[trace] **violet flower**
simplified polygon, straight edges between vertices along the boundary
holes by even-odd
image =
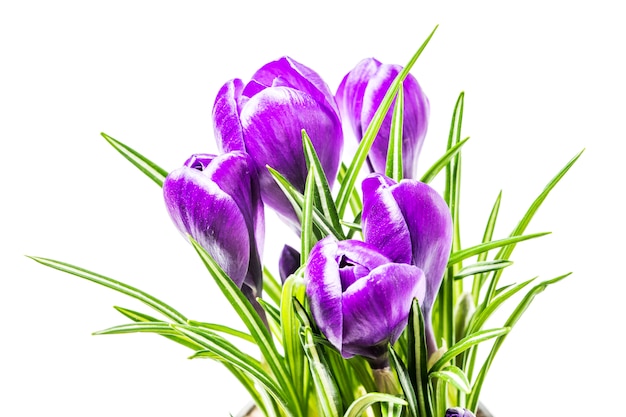
[[[418,267],[425,273],[426,287],[424,298],[419,299],[424,316],[429,353],[433,353],[437,348],[431,324],[431,312],[434,301],[440,287],[450,254],[452,238],[452,221],[449,209],[441,196],[429,186],[416,180],[403,180],[398,183],[380,174],[371,174],[362,182],[363,196],[363,204],[362,227],[365,241],[377,248],[393,262],[407,263]]]
[[[354,69],[344,77],[337,91],[336,98],[343,119],[349,121],[358,141],[361,140],[375,113],[396,76],[402,71],[402,67],[398,65],[384,64],[373,58],[368,58],[359,62]],[[403,144],[403,168],[404,178],[416,178],[417,162],[427,130],[429,113],[429,102],[415,78],[410,73],[403,82],[404,102]],[[385,171],[393,108],[392,104],[373,143],[368,156],[368,162],[372,172],[384,173]]]
[[[425,288],[424,274],[419,268],[406,264],[394,263],[372,245],[356,240],[337,241],[331,236],[318,241],[312,250],[305,270],[305,277],[307,284],[307,294],[314,320],[321,331],[332,345],[339,350],[345,359],[360,354],[368,359],[373,368],[378,369],[387,366],[387,344],[396,342],[406,325],[413,298],[423,299]]]
[[[303,152],[301,132],[304,128],[311,139],[331,187],[338,170],[343,144],[343,137],[339,113],[331,91],[319,75],[309,68],[288,57],[263,65],[246,85],[239,78],[228,81],[218,93],[213,110],[214,129],[219,149],[223,151],[241,150],[249,154],[255,163],[259,176],[263,201],[275,210],[296,229],[300,228],[295,211],[266,168],[267,164],[282,174],[295,187],[303,193],[308,170]]]
[[[296,270],[300,267],[301,263],[301,256],[299,252],[294,248],[288,245],[284,245],[279,258],[279,275],[282,283],[284,283],[289,276],[296,272]]]
[[[166,207],[174,223],[184,236],[188,234],[200,244],[216,261],[226,273],[242,290],[251,301],[256,302],[255,297],[260,296],[262,288],[262,266],[261,261],[264,236],[264,220],[263,205],[260,197],[258,180],[254,166],[249,156],[242,152],[236,151],[217,156],[204,154],[197,154],[190,157],[182,167],[171,172],[164,181],[163,190]]]
[[[448,408],[446,412],[445,417],[475,417],[475,416],[471,411],[461,407],[456,407],[452,408]]]

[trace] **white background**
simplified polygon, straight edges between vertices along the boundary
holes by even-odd
[[[0,416],[225,416],[247,403],[246,394],[217,362],[187,360],[190,351],[154,335],[90,336],[91,332],[127,321],[110,307],[119,305],[148,312],[147,308],[105,288],[41,266],[23,256],[29,254],[67,261],[132,284],[161,298],[194,319],[240,325],[194,254],[169,221],[158,189],[98,136],[102,130],[145,154],[167,170],[176,169],[191,153],[215,151],[210,113],[217,90],[231,77],[247,79],[263,64],[286,54],[318,71],[334,91],[345,73],[364,57],[373,56],[386,63],[405,64],[436,24],[441,26],[413,71],[431,100],[431,122],[421,161],[420,173],[443,152],[452,108],[459,92],[466,91],[464,134],[472,137],[464,152],[462,219],[464,246],[478,243],[492,202],[501,188],[504,192],[497,237],[505,237],[549,179],[583,147],[587,150],[540,210],[527,232],[553,231],[552,235],[518,246],[515,266],[503,276],[508,284],[538,276],[547,279],[573,270],[573,276],[540,295],[506,341],[485,385],[483,399],[497,417],[607,415],[623,404],[623,352],[617,341],[623,327],[623,233],[625,46],[626,34],[617,1],[540,1],[317,1],[207,2],[121,1],[91,2],[2,2],[0,9],[0,166],[2,170],[0,279],[0,380]],[[281,243],[296,240],[269,213],[265,261],[274,272]]]

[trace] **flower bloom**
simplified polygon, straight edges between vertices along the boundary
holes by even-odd
[[[336,98],[343,119],[349,121],[356,137],[360,141],[393,81],[402,70],[402,66],[382,63],[373,58],[367,58],[358,63],[355,68],[344,77],[337,91]],[[429,114],[429,102],[415,78],[410,73],[403,82],[404,102],[403,141],[402,149],[404,178],[415,178],[419,154],[426,134]],[[386,115],[367,158],[372,172],[384,173],[385,171],[393,108],[392,106]]]
[[[398,183],[380,174],[371,174],[362,182],[363,196],[363,208],[362,223],[364,240],[376,248],[393,262],[405,263],[417,266],[425,274],[426,286],[424,297],[419,299],[425,319],[429,352],[433,353],[437,347],[432,331],[431,318],[432,307],[442,281],[444,272],[449,258],[452,239],[452,221],[449,209],[441,196],[427,184],[414,180],[403,180]]]
[[[289,276],[295,272],[300,267],[301,261],[301,256],[299,252],[294,248],[288,245],[284,245],[279,258],[279,275],[282,283],[284,283]]]
[[[255,169],[248,155],[242,152],[231,152],[219,156],[200,154],[191,156],[182,167],[171,172],[164,181],[163,190],[167,210],[174,223],[184,236],[188,234],[202,246],[216,261],[226,273],[251,299],[261,292],[262,284],[262,267],[261,262],[264,234],[264,217],[258,182]]]
[[[471,411],[461,407],[456,407],[452,408],[448,408],[446,412],[445,417],[475,417],[475,416]]]
[[[256,166],[260,180],[263,202],[275,210],[295,228],[299,229],[298,219],[291,205],[266,168],[267,164],[282,174],[295,187],[303,193],[308,170],[302,147],[302,128],[309,135],[331,186],[338,170],[343,144],[343,137],[339,113],[331,91],[319,75],[309,68],[288,57],[284,57],[262,67],[252,76],[252,80],[245,85],[239,78],[228,81],[218,93],[213,110],[214,129],[219,149],[224,152],[235,150],[244,151],[250,155]]]
[[[406,325],[413,298],[423,299],[425,289],[425,279],[421,270],[413,265],[395,263],[371,245],[357,240],[336,241],[333,237],[326,237],[318,242],[312,249],[305,271],[305,277],[307,284],[307,294],[316,324],[332,345],[339,350],[344,358],[361,355],[367,358],[374,368],[386,367],[387,343],[395,343]]]

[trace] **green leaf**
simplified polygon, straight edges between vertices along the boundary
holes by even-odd
[[[482,242],[485,243],[492,241],[501,201],[502,191],[500,191],[492,208],[483,236]],[[478,306],[481,292],[484,283],[487,276],[487,274],[482,274],[474,277],[472,288],[472,295],[474,300],[474,304]],[[479,254],[477,259],[479,262],[487,260],[488,251]]]
[[[434,363],[430,369],[430,373],[436,372],[444,368],[445,365],[457,356],[473,346],[496,337],[504,335],[510,331],[510,327],[505,327],[503,328],[487,330],[474,333],[464,338],[451,347]]]
[[[346,411],[343,417],[361,417],[366,410],[374,404],[379,402],[393,404],[401,406],[407,405],[407,402],[399,398],[389,394],[379,393],[375,392],[365,394],[354,401]]]
[[[562,168],[558,173],[546,186],[539,196],[535,199],[510,236],[518,236],[523,233],[530,222],[541,205],[545,200],[550,192],[565,175],[583,153],[585,149],[583,149]],[[489,285],[485,299],[488,301],[494,296],[501,273],[501,271],[495,273]],[[496,256],[496,259],[510,259],[513,251],[516,245],[510,245],[501,249]]]
[[[314,202],[315,183],[315,175],[312,170],[309,170],[307,176],[305,185],[304,205],[302,211],[301,228],[301,265],[305,265],[310,251],[317,240],[313,235],[313,220],[312,218]]]
[[[492,299],[488,305],[481,305],[475,313],[469,326],[469,332],[471,333],[480,330],[489,317],[493,314],[502,303],[518,292],[536,279],[533,278],[522,283],[514,285],[502,292]]]
[[[294,208],[299,218],[302,219],[302,209],[305,200],[303,195],[284,178],[279,172],[268,166],[267,168]],[[313,222],[320,230],[325,235],[333,235],[339,240],[343,240],[343,232],[335,230],[328,220],[320,213],[318,209],[314,208],[313,211]],[[317,236],[321,238],[323,236]]]
[[[430,373],[429,376],[433,379],[435,378],[440,379],[453,386],[461,391],[466,394],[470,393],[471,389],[469,381],[467,377],[463,371],[458,367],[453,365],[449,365],[440,371]]]
[[[188,321],[189,326],[205,328],[209,330],[226,334],[236,337],[251,343],[255,343],[254,338],[250,335],[246,333],[232,328],[227,326],[213,323],[209,323],[191,320]]]
[[[386,164],[386,176],[398,182],[400,182],[403,178],[403,162],[402,158],[403,136],[404,104],[404,90],[402,86],[398,89],[392,118]]]
[[[172,325],[174,329],[200,344],[204,345],[208,349],[195,352],[190,358],[208,358],[225,362],[243,371],[248,375],[258,381],[267,391],[281,406],[288,416],[294,416],[291,409],[289,401],[285,398],[283,390],[262,367],[261,363],[224,339],[209,331],[192,326]]]
[[[468,399],[468,408],[472,409],[476,409],[484,380],[491,365],[498,351],[507,336],[506,334],[497,338],[492,347],[479,372],[473,385],[471,394]],[[560,281],[572,274],[568,273],[557,277],[553,279],[542,282],[531,289],[522,300],[506,321],[505,327],[513,328],[517,322],[530,305],[536,296],[545,290],[548,286]]]
[[[296,416],[302,415],[298,399],[293,385],[290,379],[283,359],[278,353],[275,345],[268,330],[264,325],[261,319],[252,306],[232,280],[226,275],[222,269],[206,250],[196,242],[193,238],[188,237],[194,248],[199,255],[210,274],[228,301],[235,310],[255,340],[266,362],[276,377],[279,384],[285,392],[284,393]]]
[[[361,212],[363,207],[361,199],[357,189],[353,187],[350,194],[349,201],[350,206],[352,211],[355,216]],[[347,173],[348,167],[342,162],[340,166],[339,171],[337,175],[337,180],[339,184],[343,184]]]
[[[281,293],[282,290],[281,285],[278,281],[268,269],[264,265],[263,270],[263,288],[264,292],[269,298],[273,302],[277,305],[281,304],[280,303]]]
[[[373,142],[388,111],[394,98],[402,83],[436,31],[436,26],[431,33],[423,43],[404,68],[393,81],[380,104],[364,134],[343,180],[340,187],[336,201],[336,205],[340,219],[343,218],[344,213],[362,166],[366,159]]]
[[[478,245],[452,253],[448,262],[448,266],[450,266],[460,262],[463,260],[489,250],[514,244],[519,242],[544,236],[551,233],[549,232],[542,232],[544,233],[539,233],[517,236],[513,236],[506,238],[485,243],[482,243]]]
[[[421,417],[418,411],[417,399],[415,394],[415,390],[411,381],[410,376],[406,367],[393,348],[394,347],[389,346],[389,354],[390,362],[398,377],[399,382],[407,402],[409,413],[411,417]]]
[[[463,268],[457,272],[457,273],[454,277],[455,280],[462,279],[468,276],[470,276],[490,272],[502,269],[507,267],[513,264],[513,262],[508,260],[500,259],[501,260],[485,261],[481,261]]]
[[[332,372],[330,372],[327,362],[322,352],[318,347],[314,340],[311,328],[307,326],[304,326],[300,335],[303,348],[309,363],[309,367],[318,401],[317,404],[324,417],[339,417],[342,409],[341,397]]]
[[[428,396],[429,391],[428,386],[428,362],[427,346],[425,334],[425,325],[423,315],[417,299],[413,299],[412,305],[406,329],[407,335],[407,359],[408,371],[412,386],[415,388],[418,412],[420,417],[433,417],[433,413]]]
[[[30,256],[26,256],[41,264],[88,280],[122,293],[138,300],[146,304],[170,319],[178,323],[184,324],[188,321],[183,315],[168,305],[156,298],[138,289],[123,283],[93,272],[67,263],[45,258]]]
[[[459,152],[460,152],[461,148],[470,138],[468,137],[463,140],[457,143],[447,150],[445,154],[436,161],[422,176],[420,181],[426,183],[430,183],[444,167],[446,167],[452,158]]]
[[[283,349],[285,353],[285,357],[292,379],[295,383],[298,394],[298,398],[301,398],[306,406],[306,394],[308,387],[308,373],[305,372],[308,366],[302,346],[300,338],[300,322],[294,307],[294,299],[303,304],[306,297],[304,279],[295,275],[291,275],[285,282],[283,286],[282,298],[280,306],[280,314],[282,333]]]
[[[116,140],[110,136],[104,133],[100,133],[109,144],[110,144],[123,156],[134,165],[149,178],[162,188],[163,183],[168,174],[166,171],[150,160],[131,148]]]
[[[319,200],[321,207],[318,207],[326,219],[329,219],[335,231],[341,231],[342,229],[339,216],[332,196],[330,187],[326,175],[311,141],[305,130],[302,130],[303,147],[309,172],[313,172],[315,179],[315,184],[317,188],[317,196],[316,201]]]

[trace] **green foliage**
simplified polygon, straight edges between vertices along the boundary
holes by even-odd
[[[431,182],[440,172],[445,171],[443,196],[450,209],[453,221],[453,242],[447,270],[433,311],[435,335],[443,347],[429,357],[427,352],[424,319],[418,300],[414,300],[405,331],[395,346],[389,346],[390,374],[398,391],[380,386],[368,363],[360,357],[345,359],[328,342],[317,328],[308,308],[302,268],[282,284],[264,267],[264,299],[257,299],[264,318],[208,253],[191,238],[191,243],[208,272],[241,320],[247,331],[241,331],[220,324],[189,320],[180,312],[159,299],[131,286],[71,264],[40,257],[31,257],[36,262],[99,284],[139,300],[160,314],[162,319],[121,307],[114,307],[131,322],[94,332],[98,335],[137,333],[154,333],[192,350],[190,358],[207,358],[222,363],[245,388],[262,412],[268,416],[311,417],[405,416],[416,417],[441,417],[448,406],[461,406],[475,411],[486,376],[506,337],[538,294],[568,274],[528,287],[535,279],[500,286],[500,282],[505,269],[512,264],[512,254],[518,243],[543,236],[548,233],[524,234],[531,220],[550,192],[580,157],[580,152],[552,179],[533,202],[508,237],[493,238],[503,193],[496,198],[479,245],[463,247],[461,243],[460,213],[462,148],[470,138],[461,139],[465,95],[461,92],[454,107],[446,151],[421,177],[422,182]],[[385,115],[395,98],[386,174],[397,181],[402,180],[403,81],[433,35],[434,29],[390,87],[367,130],[350,164],[341,166],[338,175],[339,188],[335,199],[309,136],[302,130],[302,140],[308,171],[304,195],[291,185],[282,174],[268,166],[269,171],[293,206],[302,224],[301,244],[302,265],[306,264],[309,252],[318,240],[330,235],[340,240],[353,237],[361,232],[362,201],[356,181]],[[157,185],[162,186],[167,172],[138,152],[107,135],[101,134],[111,145]],[[482,329],[496,310],[519,294],[524,294],[500,328]],[[257,347],[257,356],[242,352],[241,343]],[[479,348],[487,348],[487,357],[481,362],[477,361]],[[344,212],[349,204],[354,217],[348,218]],[[473,258],[472,262],[464,266],[463,262]],[[495,248],[498,252],[489,258]]]

